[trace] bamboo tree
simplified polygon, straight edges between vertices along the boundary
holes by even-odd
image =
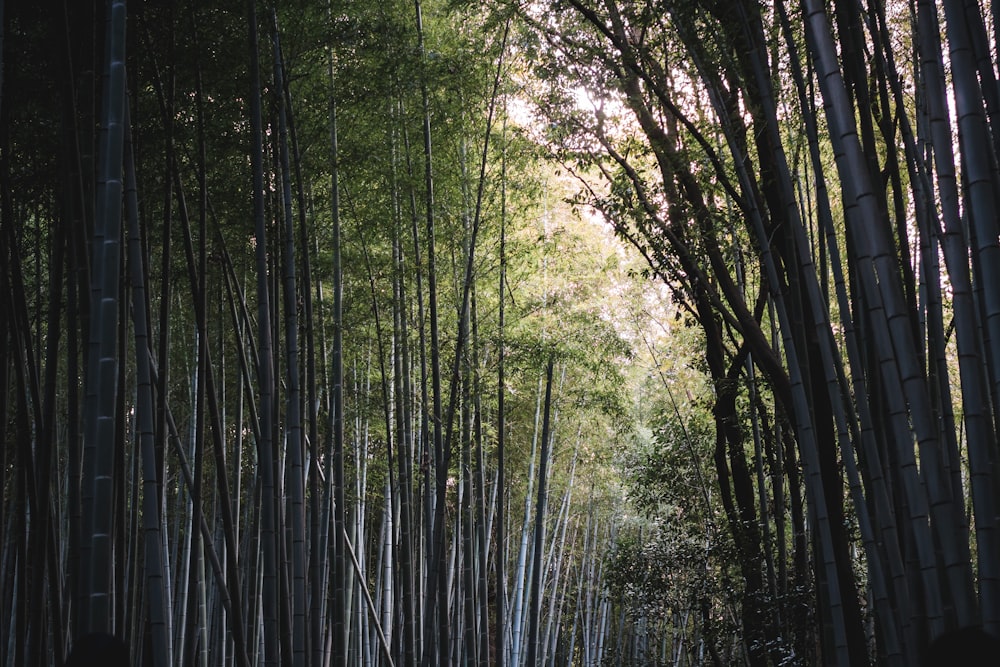
[[[279,663],[278,630],[278,574],[277,543],[279,536],[276,531],[274,461],[272,434],[274,414],[273,379],[273,354],[271,332],[270,286],[268,280],[268,248],[265,216],[261,106],[256,8],[254,0],[248,0],[248,32],[249,48],[251,158],[253,176],[253,199],[255,223],[255,249],[257,284],[259,358],[258,375],[260,402],[260,425],[257,443],[257,460],[261,486],[261,549],[263,556],[264,665],[275,665]]]
[[[473,291],[471,304],[472,352],[471,362],[474,375],[473,400],[473,441],[475,449],[475,458],[473,476],[473,487],[475,495],[474,505],[475,517],[473,523],[475,534],[476,560],[476,586],[478,634],[478,654],[476,658],[480,665],[489,665],[490,626],[489,619],[489,575],[488,571],[489,559],[488,525],[486,517],[486,492],[482,396],[483,390],[479,371],[481,367],[480,350],[479,317],[475,290]]]
[[[194,484],[189,505],[192,509],[192,517],[189,525],[194,526],[197,516],[204,515],[204,481],[203,472],[204,466],[208,376],[214,372],[210,365],[207,292],[207,205],[206,164],[201,66],[195,69],[195,87],[198,200],[198,245],[196,262],[191,247],[190,226],[184,217],[185,250],[188,259],[196,321],[196,373],[192,446],[194,451]],[[190,578],[194,594],[181,602],[188,607],[189,627],[184,633],[179,652],[190,663],[207,667],[207,615],[204,606],[205,587],[203,546],[199,530],[187,530],[190,547]],[[193,13],[190,17],[196,50],[199,46]]]
[[[429,326],[430,330],[430,362],[431,400],[429,417],[433,436],[433,455],[436,489],[435,508],[431,524],[425,527],[426,534],[433,536],[429,544],[429,561],[428,592],[425,599],[422,666],[428,667],[441,659],[441,652],[447,652],[450,641],[447,602],[447,583],[445,570],[444,501],[447,485],[447,469],[443,425],[440,349],[437,278],[435,251],[435,211],[430,107],[426,72],[422,72],[420,81],[423,121],[424,187],[427,254],[426,266]],[[426,61],[421,0],[414,0],[418,48],[422,64]],[[456,360],[461,354],[461,344],[456,349]]]
[[[397,153],[395,128],[390,137],[392,156],[391,178],[394,222],[392,244],[394,272],[393,281],[393,342],[395,418],[398,499],[399,503],[399,542],[395,556],[399,571],[398,604],[401,608],[400,612],[402,649],[398,658],[401,664],[411,667],[416,662],[416,633],[414,568],[419,561],[414,556],[412,496],[413,481],[412,476],[413,447],[411,419],[410,346],[408,333],[405,273],[403,250],[403,219],[397,175]]]
[[[110,4],[105,54],[107,79],[103,102],[103,125],[95,233],[93,243],[91,305],[85,421],[83,518],[86,524],[82,554],[84,576],[89,578],[86,617],[80,620],[80,631],[112,632],[111,599],[111,568],[113,557],[111,517],[113,452],[115,426],[114,415],[117,399],[118,276],[121,218],[125,91],[125,2],[115,1]]]
[[[417,305],[418,337],[419,384],[420,388],[419,404],[421,408],[420,415],[418,440],[420,444],[419,458],[423,463],[422,468],[423,506],[424,520],[421,524],[414,521],[423,544],[426,564],[430,563],[431,540],[427,538],[431,533],[433,505],[434,495],[430,493],[430,482],[431,468],[429,464],[431,453],[430,418],[428,390],[427,348],[425,319],[423,277],[419,237],[419,214],[416,199],[416,187],[411,185],[410,191],[411,227],[410,231],[413,244],[413,258],[415,273],[415,288]],[[409,158],[409,145],[408,134],[404,126],[403,133],[404,145],[407,155],[407,171],[412,177],[413,171]],[[427,578],[421,578],[414,583],[425,593],[417,597],[426,603]],[[423,622],[427,623],[426,614],[430,606],[417,608],[417,617],[424,613]],[[420,637],[421,659],[423,654],[424,634]],[[422,573],[427,576],[426,566]]]
[[[544,545],[544,533],[547,498],[547,479],[550,444],[550,416],[552,396],[554,357],[550,356],[546,365],[545,378],[545,392],[541,438],[541,449],[539,461],[538,489],[535,513],[533,559],[530,598],[530,610],[529,614],[526,664],[530,665],[539,664],[539,628],[541,620],[541,600],[542,556]]]
[[[506,466],[505,447],[506,443],[505,378],[505,351],[506,278],[507,260],[506,254],[507,192],[507,162],[506,117],[505,113],[502,153],[501,158],[501,188],[499,245],[498,310],[497,335],[498,339],[497,364],[496,486],[497,496],[494,525],[496,533],[495,544],[495,634],[493,639],[497,667],[506,667],[507,623],[506,597],[507,589],[506,504],[504,494],[506,487]]]
[[[974,615],[970,564],[967,542],[953,532],[955,506],[947,498],[938,457],[930,452],[936,446],[931,425],[927,423],[926,396],[918,385],[913,367],[912,342],[909,332],[892,331],[896,357],[900,364],[901,382],[911,406],[916,438],[922,454],[927,450],[926,465],[921,466],[921,472],[926,472],[932,527],[942,541],[944,552],[943,569],[950,582],[950,592],[954,596],[959,623],[971,623]],[[821,68],[820,82],[830,82],[824,91],[831,106],[830,121],[836,129],[832,136],[844,139],[839,150],[843,156],[846,186],[857,202],[859,215],[876,214],[869,208],[874,204],[866,196],[868,185],[861,181],[861,175],[849,170],[861,168],[862,158],[859,146],[846,127],[846,103],[838,77],[826,78]],[[810,21],[813,25],[814,48],[818,50],[818,62],[829,71],[831,66],[831,46],[823,12],[812,12]],[[863,282],[868,298],[877,303],[882,298],[891,324],[902,321],[890,318],[901,306],[892,281],[886,280],[880,284],[885,293],[876,295],[874,281]],[[870,256],[885,257],[880,248],[885,239],[873,233],[872,238],[858,238],[858,244],[863,248],[867,246]],[[907,462],[906,469],[915,473],[909,448],[904,445],[902,455]],[[880,275],[887,275],[891,269],[885,266],[889,259],[883,259],[879,269]],[[899,345],[907,345],[902,352]]]
[[[163,553],[157,464],[154,446],[154,414],[152,377],[150,366],[152,353],[149,341],[145,270],[142,255],[134,162],[132,157],[131,130],[128,111],[126,107],[125,190],[129,228],[128,247],[131,284],[133,288],[132,311],[134,327],[137,380],[137,431],[143,471],[143,549],[145,561],[145,588],[152,632],[152,665],[162,667],[173,663],[172,656],[170,604],[169,591],[161,558]]]
[[[988,127],[983,107],[985,101],[992,124],[996,95],[990,84],[994,76],[991,66],[988,73],[974,64],[974,45],[977,39],[986,39],[978,9],[947,1],[944,6],[952,67],[952,83],[955,96],[957,118],[971,240],[976,250],[974,264],[984,284],[995,284],[997,254],[1000,248],[996,241],[996,203],[992,193],[998,180],[996,169],[997,127]],[[972,498],[975,512],[978,573],[982,621],[991,632],[1000,631],[1000,574],[995,567],[1000,549],[995,491],[996,483],[996,435],[979,428],[968,443]],[[996,290],[982,289],[980,306],[985,327],[984,335],[991,374],[994,411],[1000,406],[1000,348],[1000,303]],[[972,622],[959,607],[959,626]],[[925,5],[921,11],[926,16],[930,10]],[[938,151],[949,150],[938,143]],[[972,322],[964,319],[963,326],[970,326]],[[928,35],[931,45],[937,41]],[[981,85],[977,75],[985,77]],[[994,109],[989,109],[990,101],[994,101]]]
[[[331,90],[329,101],[330,160],[332,237],[333,304],[331,316],[333,329],[331,378],[332,398],[329,414],[331,436],[332,472],[329,476],[333,499],[333,554],[332,639],[334,664],[341,665],[346,663],[347,572],[346,561],[346,520],[344,464],[344,382],[343,359],[343,272],[341,254],[341,236],[338,133],[337,126],[337,103],[333,54],[328,55],[328,79]]]
[[[514,593],[510,621],[512,639],[511,652],[511,663],[515,665],[522,664],[521,658],[523,651],[525,620],[528,616],[525,603],[525,588],[527,581],[527,563],[529,556],[529,528],[530,524],[531,498],[534,492],[536,456],[543,402],[543,380],[540,376],[536,393],[536,401],[534,415],[534,425],[532,433],[532,442],[527,479],[527,488],[522,527],[520,533],[520,545],[514,573]]]
[[[461,538],[460,546],[462,567],[460,588],[463,592],[463,630],[459,655],[465,660],[478,660],[477,604],[476,595],[477,590],[475,572],[477,552],[474,546],[474,501],[472,459],[473,435],[472,376],[471,361],[467,353],[462,372],[461,443],[461,491],[460,518],[456,525]]]
[[[290,498],[289,520],[292,538],[292,631],[292,662],[295,667],[305,667],[307,651],[306,640],[307,621],[306,606],[306,583],[304,458],[301,422],[301,394],[299,379],[299,361],[298,334],[295,237],[293,220],[288,130],[284,76],[284,66],[280,43],[276,10],[273,10],[274,77],[277,99],[279,130],[280,159],[285,240],[284,261],[284,294],[287,373],[286,447],[290,461],[288,491]]]
[[[310,602],[310,622],[309,631],[311,664],[318,665],[323,663],[325,651],[326,583],[329,579],[329,570],[323,550],[324,517],[327,507],[323,500],[319,442],[319,398],[320,388],[317,383],[315,327],[317,322],[313,304],[313,275],[311,265],[310,241],[307,224],[307,206],[304,192],[300,153],[290,101],[291,97],[286,85],[285,95],[298,198],[299,229],[304,287],[302,291],[306,361],[306,410],[308,429],[307,439],[310,462],[308,478],[311,540],[309,544],[310,580],[311,591]]]

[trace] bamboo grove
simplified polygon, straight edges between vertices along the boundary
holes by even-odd
[[[62,665],[78,637],[109,632],[125,641],[134,664],[153,665],[913,665],[939,634],[974,625],[1000,635],[1000,483],[997,464],[1000,405],[999,199],[1000,10],[977,0],[737,0],[730,2],[348,0],[218,1],[43,0],[0,4],[0,666]]]
[[[650,269],[668,283],[704,336],[704,360],[712,385],[713,469],[744,588],[740,620],[749,664],[918,664],[929,639],[955,628],[980,625],[995,634],[1000,628],[997,592],[997,429],[1000,372],[996,307],[997,198],[997,7],[989,2],[695,2],[669,3],[566,1],[524,8],[523,15],[537,30],[538,94],[554,121],[544,138],[580,179],[589,201],[649,260]],[[581,85],[591,96],[589,107],[573,109],[565,101]],[[674,438],[691,438],[674,426]]]
[[[601,564],[621,492],[606,461],[627,420],[620,371],[628,346],[600,313],[599,290],[627,275],[604,265],[609,233],[592,224],[588,237],[560,193],[563,186],[509,119],[512,19],[435,3],[127,3],[109,2],[0,3],[4,10],[2,114],[3,398],[0,665],[62,665],[78,637],[109,632],[125,640],[135,665],[425,665],[541,662],[574,653],[566,637],[610,637],[610,605]],[[594,594],[585,601],[574,592],[582,580]]]

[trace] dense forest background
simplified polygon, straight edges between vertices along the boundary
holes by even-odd
[[[0,0],[0,666],[62,665],[74,639],[94,631],[117,634],[140,665],[914,665],[932,638],[962,626],[1000,633],[1000,252],[1000,8],[978,0],[689,0],[665,3],[618,0],[229,1]]]

